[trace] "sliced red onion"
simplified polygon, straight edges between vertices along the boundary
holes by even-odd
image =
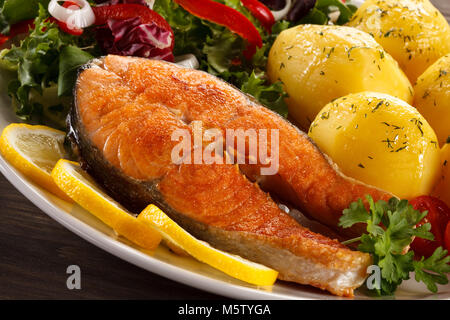
[[[292,4],[292,0],[286,0],[285,7],[280,10],[276,11],[271,10],[272,13],[276,22],[284,18],[288,13],[291,8]]]
[[[197,69],[200,67],[199,62],[195,55],[191,54],[186,54],[184,55],[183,55],[175,57],[175,63],[180,66],[188,68]]]
[[[71,6],[70,8],[65,8],[58,3],[58,0],[51,0],[48,6],[48,10],[51,15],[56,19],[67,24],[69,28],[74,29],[80,29],[85,28],[94,24],[95,20],[95,15],[87,0],[70,0],[75,3],[80,7]]]

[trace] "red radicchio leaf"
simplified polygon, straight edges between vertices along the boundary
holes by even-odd
[[[100,45],[106,53],[127,56],[135,56],[165,60],[169,61],[173,61],[173,54],[171,48],[172,41],[173,41],[171,32],[158,27],[155,23],[142,24],[140,17],[121,20],[109,19],[106,26],[97,28],[97,39]]]

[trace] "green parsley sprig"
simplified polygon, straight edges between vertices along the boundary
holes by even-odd
[[[339,227],[348,228],[358,223],[365,224],[367,232],[360,237],[344,242],[346,244],[359,241],[358,250],[372,255],[374,263],[381,268],[381,289],[375,289],[379,295],[392,295],[403,280],[408,280],[411,272],[415,271],[415,280],[424,283],[431,292],[437,293],[437,284],[448,284],[448,279],[446,273],[450,273],[450,256],[447,256],[447,251],[440,247],[436,249],[432,256],[426,259],[423,257],[419,260],[414,260],[414,251],[403,253],[404,249],[410,245],[414,237],[433,240],[435,236],[430,232],[431,226],[428,222],[420,226],[415,227],[428,213],[414,210],[407,200],[399,200],[392,197],[388,202],[381,201],[375,202],[370,195],[366,196],[369,206],[368,212],[362,200],[351,203],[350,207],[344,210],[339,222]]]

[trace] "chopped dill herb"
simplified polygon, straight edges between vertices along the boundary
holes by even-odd
[[[374,109],[372,109],[372,113],[376,112],[376,110],[377,110],[383,105],[383,101],[379,101],[377,105],[376,105]]]
[[[387,143],[387,147],[391,149],[393,149],[393,147],[392,143],[396,141],[392,140],[391,141],[388,137],[386,140],[382,140],[383,143]]]
[[[326,57],[329,58],[330,58],[331,54],[334,52],[335,48],[333,46],[328,53]]]
[[[330,116],[329,112],[323,112],[321,115],[321,119],[324,120],[329,119],[329,114]]]
[[[384,36],[385,38],[390,36],[393,31],[394,33],[395,29],[393,28],[389,30],[384,34]]]
[[[403,146],[395,150],[395,152],[399,152],[407,148],[406,144],[405,146]]]

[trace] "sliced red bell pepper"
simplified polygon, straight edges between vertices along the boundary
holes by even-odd
[[[268,33],[271,33],[272,27],[274,25],[275,21],[274,17],[270,9],[258,0],[241,0],[242,5],[249,10],[256,19],[258,19],[262,26],[265,28]]]
[[[428,257],[440,246],[445,246],[445,241],[444,237],[446,232],[445,227],[450,223],[450,209],[444,202],[436,198],[429,196],[421,196],[409,201],[415,210],[424,211],[428,211],[427,215],[419,225],[426,223],[431,223],[431,231],[434,236],[434,240],[432,241],[416,237],[410,247],[418,254]]]
[[[226,27],[248,41],[248,46],[244,53],[245,57],[250,60],[256,51],[256,47],[262,48],[262,38],[255,26],[243,14],[236,10],[223,4],[210,0],[173,0],[186,10],[195,16]]]
[[[103,25],[107,23],[108,19],[123,20],[132,18],[139,17],[144,24],[151,23],[155,23],[159,28],[170,31],[172,35],[172,39],[174,39],[174,35],[172,29],[166,20],[156,12],[150,9],[149,7],[138,4],[117,4],[115,5],[92,7],[96,18],[95,25]],[[174,41],[172,41],[171,50],[173,50],[174,45]]]

